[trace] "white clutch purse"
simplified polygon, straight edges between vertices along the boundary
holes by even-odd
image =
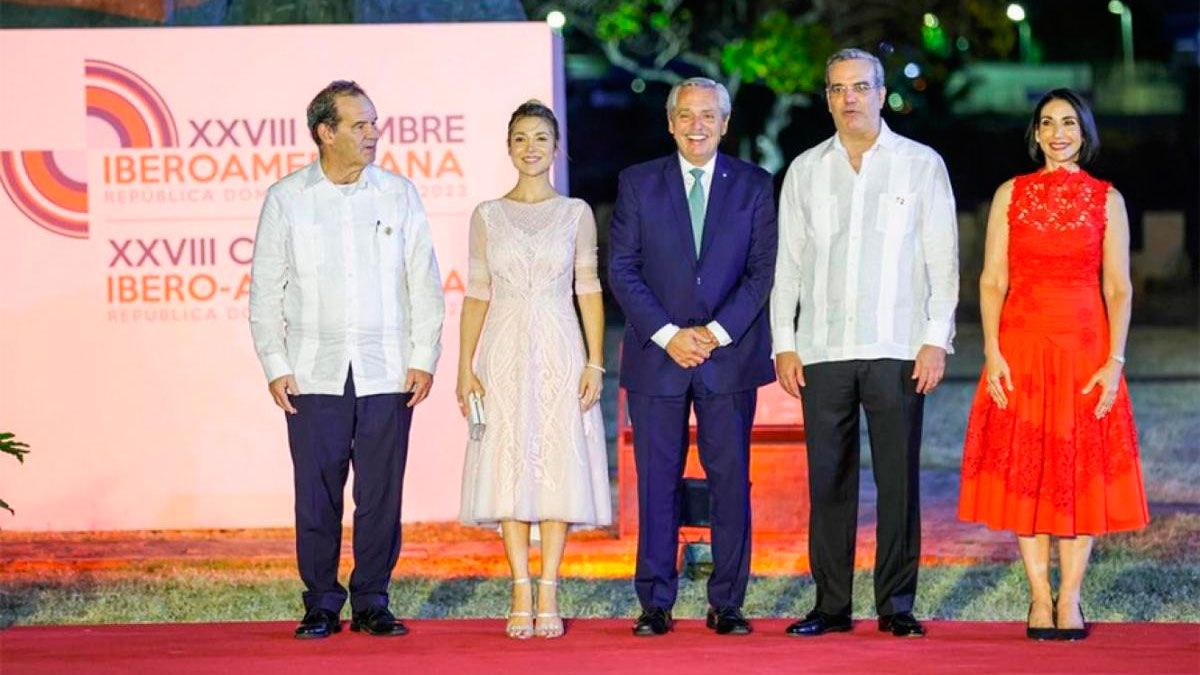
[[[472,392],[468,397],[468,412],[469,432],[471,441],[481,441],[486,428],[486,418],[481,398],[476,393]]]

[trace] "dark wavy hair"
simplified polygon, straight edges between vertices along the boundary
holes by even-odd
[[[340,121],[336,105],[336,99],[341,96],[366,96],[366,92],[355,81],[341,80],[334,80],[317,94],[307,107],[307,122],[310,134],[315,143],[320,147],[321,143],[317,130],[319,125],[323,123],[333,128],[337,127]]]
[[[560,139],[558,122],[552,110],[536,99],[531,99],[520,105],[512,114],[508,126],[508,135],[511,137],[513,127],[519,119],[530,117],[535,117],[545,120],[551,127],[556,145]]]
[[[1069,88],[1058,88],[1047,92],[1036,104],[1025,135],[1028,154],[1035,163],[1044,164],[1045,160],[1044,155],[1037,141],[1037,132],[1044,106],[1053,100],[1062,100],[1074,107],[1081,129],[1081,146],[1077,163],[1081,166],[1088,164],[1097,156],[1100,146],[1099,136],[1091,107],[1081,95]]]

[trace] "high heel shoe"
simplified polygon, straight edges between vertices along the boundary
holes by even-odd
[[[557,611],[553,612],[538,612],[535,619],[534,630],[534,636],[550,639],[561,637],[564,633],[564,625],[560,614]],[[539,586],[544,586],[557,587],[557,580],[539,579]]]
[[[516,639],[528,639],[532,637],[534,633],[534,628],[531,621],[532,615],[531,611],[518,611],[510,609],[507,617],[507,621],[505,631],[508,637]],[[513,587],[522,586],[527,586],[531,583],[528,577],[515,579],[512,582]]]
[[[1057,639],[1065,641],[1078,641],[1087,639],[1089,635],[1089,631],[1082,607],[1080,603],[1079,610],[1082,626],[1079,628],[1065,628],[1057,630]]]
[[[1039,641],[1052,640],[1057,639],[1059,631],[1056,627],[1033,627],[1029,625],[1032,616],[1032,612],[1035,603],[1031,602],[1027,616],[1026,638]],[[1052,603],[1052,622],[1055,622],[1055,620]]]

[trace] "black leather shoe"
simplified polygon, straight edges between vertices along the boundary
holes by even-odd
[[[826,614],[817,610],[813,610],[804,618],[793,623],[787,627],[786,634],[792,636],[810,637],[822,635],[829,632],[848,632],[852,630],[852,622],[850,616],[838,616]]]
[[[1080,628],[1060,628],[1056,630],[1056,639],[1067,641],[1077,641],[1087,639],[1089,635],[1089,630],[1087,626],[1086,619],[1083,612],[1082,605],[1080,605],[1080,615],[1084,625]]]
[[[309,609],[295,631],[295,637],[299,639],[315,639],[326,638],[335,633],[340,632],[341,628],[341,622],[338,614],[329,610],[318,608]]]
[[[742,613],[740,608],[732,607],[717,609],[710,607],[707,613],[706,626],[720,635],[749,635],[752,631],[752,627]]]
[[[890,615],[879,617],[878,625],[881,632],[890,632],[897,637],[925,637],[925,630],[922,624],[916,620],[910,612],[900,612]]]
[[[1033,627],[1029,625],[1034,606],[1031,602],[1027,616],[1026,638],[1039,641],[1052,640],[1057,639],[1059,631],[1054,627]],[[1053,621],[1053,611],[1052,613],[1052,623]]]
[[[350,629],[356,632],[362,631],[375,636],[400,636],[408,633],[407,627],[400,621],[385,607],[373,607],[353,614]]]
[[[637,620],[632,630],[634,636],[652,636],[665,634],[673,629],[673,621],[669,611],[661,608],[651,608],[643,611]]]

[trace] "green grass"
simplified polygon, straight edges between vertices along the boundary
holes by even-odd
[[[8,585],[0,594],[0,626],[13,625],[296,620],[301,612],[298,579],[263,579],[250,572],[217,572],[185,568],[168,577],[105,582],[80,578],[59,582],[34,581]],[[1200,562],[1166,562],[1126,554],[1100,552],[1088,573],[1083,602],[1092,621],[1200,621]],[[1022,620],[1026,614],[1027,591],[1020,563],[925,568],[921,572],[917,614],[928,617],[971,620]],[[391,609],[403,617],[436,618],[500,617],[508,609],[509,587],[506,580],[491,578],[437,579],[402,577],[392,582]],[[565,614],[571,617],[633,617],[638,609],[630,581],[563,579],[559,597]],[[815,590],[810,576],[753,578],[744,610],[753,617],[799,616],[814,605]],[[682,579],[676,617],[701,617],[706,607],[704,580]],[[871,572],[860,572],[855,577],[854,606],[860,619],[874,616]]]

